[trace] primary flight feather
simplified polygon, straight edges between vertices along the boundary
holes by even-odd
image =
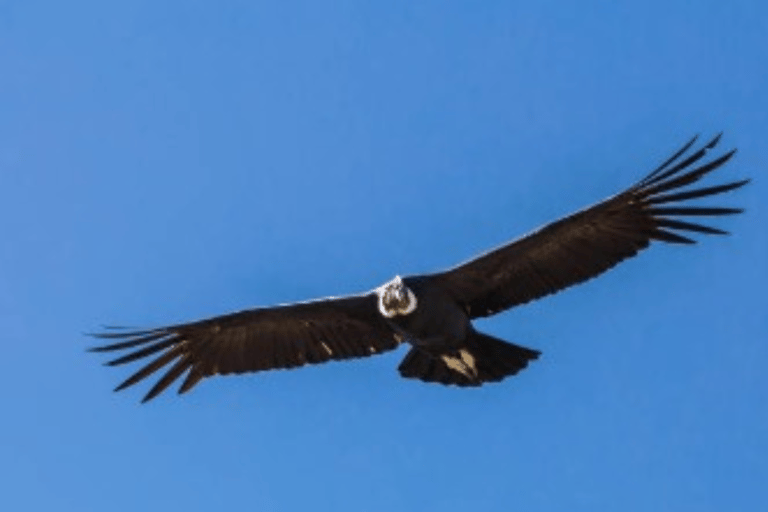
[[[643,179],[621,193],[442,273],[398,277],[370,292],[359,295],[247,310],[199,321],[137,331],[116,329],[95,335],[115,342],[90,349],[97,352],[123,352],[107,365],[119,365],[152,358],[115,389],[125,389],[163,368],[164,372],[142,400],[149,401],[183,376],[178,393],[185,393],[205,377],[276,369],[373,355],[396,348],[403,341],[412,346],[398,368],[403,377],[462,386],[478,386],[486,382],[499,381],[521,370],[540,353],[476,331],[470,320],[495,314],[595,277],[656,241],[692,245],[691,233],[726,234],[722,230],[680,218],[715,217],[743,212],[737,208],[701,206],[687,201],[725,193],[747,184],[749,179],[698,188],[688,188],[727,162],[735,154],[735,149],[713,158],[707,158],[720,139],[719,135],[694,152],[695,137]]]

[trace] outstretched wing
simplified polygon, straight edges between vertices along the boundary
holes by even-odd
[[[119,340],[115,343],[90,349],[97,352],[128,351],[107,365],[119,365],[158,355],[117,387],[115,392],[130,386],[165,367],[166,372],[144,397],[143,403],[153,398],[186,372],[186,377],[179,389],[179,394],[187,391],[207,376],[296,367],[328,361],[368,356],[396,348],[400,340],[378,313],[376,304],[377,296],[373,294],[328,299],[267,308],[253,309],[195,322],[139,331],[112,331],[94,335],[99,338]]]
[[[721,230],[678,219],[679,216],[719,216],[740,213],[742,209],[683,205],[688,200],[716,195],[741,187],[750,180],[744,180],[703,188],[683,189],[726,163],[734,155],[735,149],[703,164],[701,159],[719,142],[720,134],[700,149],[685,157],[696,140],[696,136],[659,167],[632,187],[605,201],[548,225],[531,234],[442,273],[429,276],[464,306],[472,318],[487,316],[558,291],[596,276],[647,247],[652,240],[689,244],[696,242],[680,233],[693,232],[711,234],[726,234]]]

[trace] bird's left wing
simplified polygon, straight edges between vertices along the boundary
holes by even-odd
[[[119,365],[154,356],[152,360],[118,386],[117,391],[132,385],[165,367],[166,371],[145,396],[143,403],[153,398],[186,372],[186,377],[178,391],[183,394],[205,377],[220,374],[242,373],[281,368],[290,368],[327,361],[368,356],[394,349],[401,341],[378,312],[375,292],[367,295],[333,298],[281,306],[248,310],[195,322],[139,331],[114,330],[94,335],[99,338],[116,340],[112,344],[91,348],[96,352],[122,351],[127,353],[116,359],[109,361],[106,365]]]
[[[653,172],[630,188],[611,198],[546,226],[535,232],[445,272],[427,276],[463,305],[471,318],[487,316],[558,291],[596,276],[648,246],[652,240],[687,244],[695,242],[681,233],[725,234],[722,230],[682,220],[680,216],[717,216],[740,213],[742,209],[685,205],[688,200],[717,195],[744,186],[749,179],[704,188],[684,189],[727,162],[735,152],[734,150],[706,163],[699,162],[719,141],[719,135],[700,149],[685,157],[695,140],[696,136]]]

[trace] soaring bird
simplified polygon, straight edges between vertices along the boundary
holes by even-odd
[[[110,344],[89,349],[96,352],[122,352],[106,365],[120,365],[154,357],[114,390],[123,390],[163,368],[164,372],[142,399],[148,402],[184,375],[178,393],[188,392],[205,377],[299,367],[308,364],[370,356],[392,350],[406,341],[411,347],[397,369],[403,377],[460,386],[478,386],[514,375],[539,356],[540,351],[510,343],[476,330],[471,320],[490,316],[593,278],[657,241],[678,244],[695,244],[689,233],[727,234],[722,230],[679,218],[740,214],[743,209],[694,205],[686,201],[722,194],[746,185],[749,179],[700,188],[687,188],[724,164],[734,155],[735,149],[711,159],[709,153],[720,141],[720,134],[695,151],[696,136],[649,174],[618,194],[448,270],[425,275],[399,276],[367,293],[244,310],[213,318],[143,330],[112,329],[94,336],[111,340]]]

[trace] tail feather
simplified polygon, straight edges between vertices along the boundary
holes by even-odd
[[[536,359],[540,355],[539,351],[512,344],[485,334],[474,332],[467,340],[463,347],[441,350],[434,347],[424,347],[414,346],[406,355],[398,369],[402,377],[419,379],[426,382],[437,382],[447,385],[470,386],[479,386],[486,382],[497,382],[517,373],[528,365],[529,361]]]

